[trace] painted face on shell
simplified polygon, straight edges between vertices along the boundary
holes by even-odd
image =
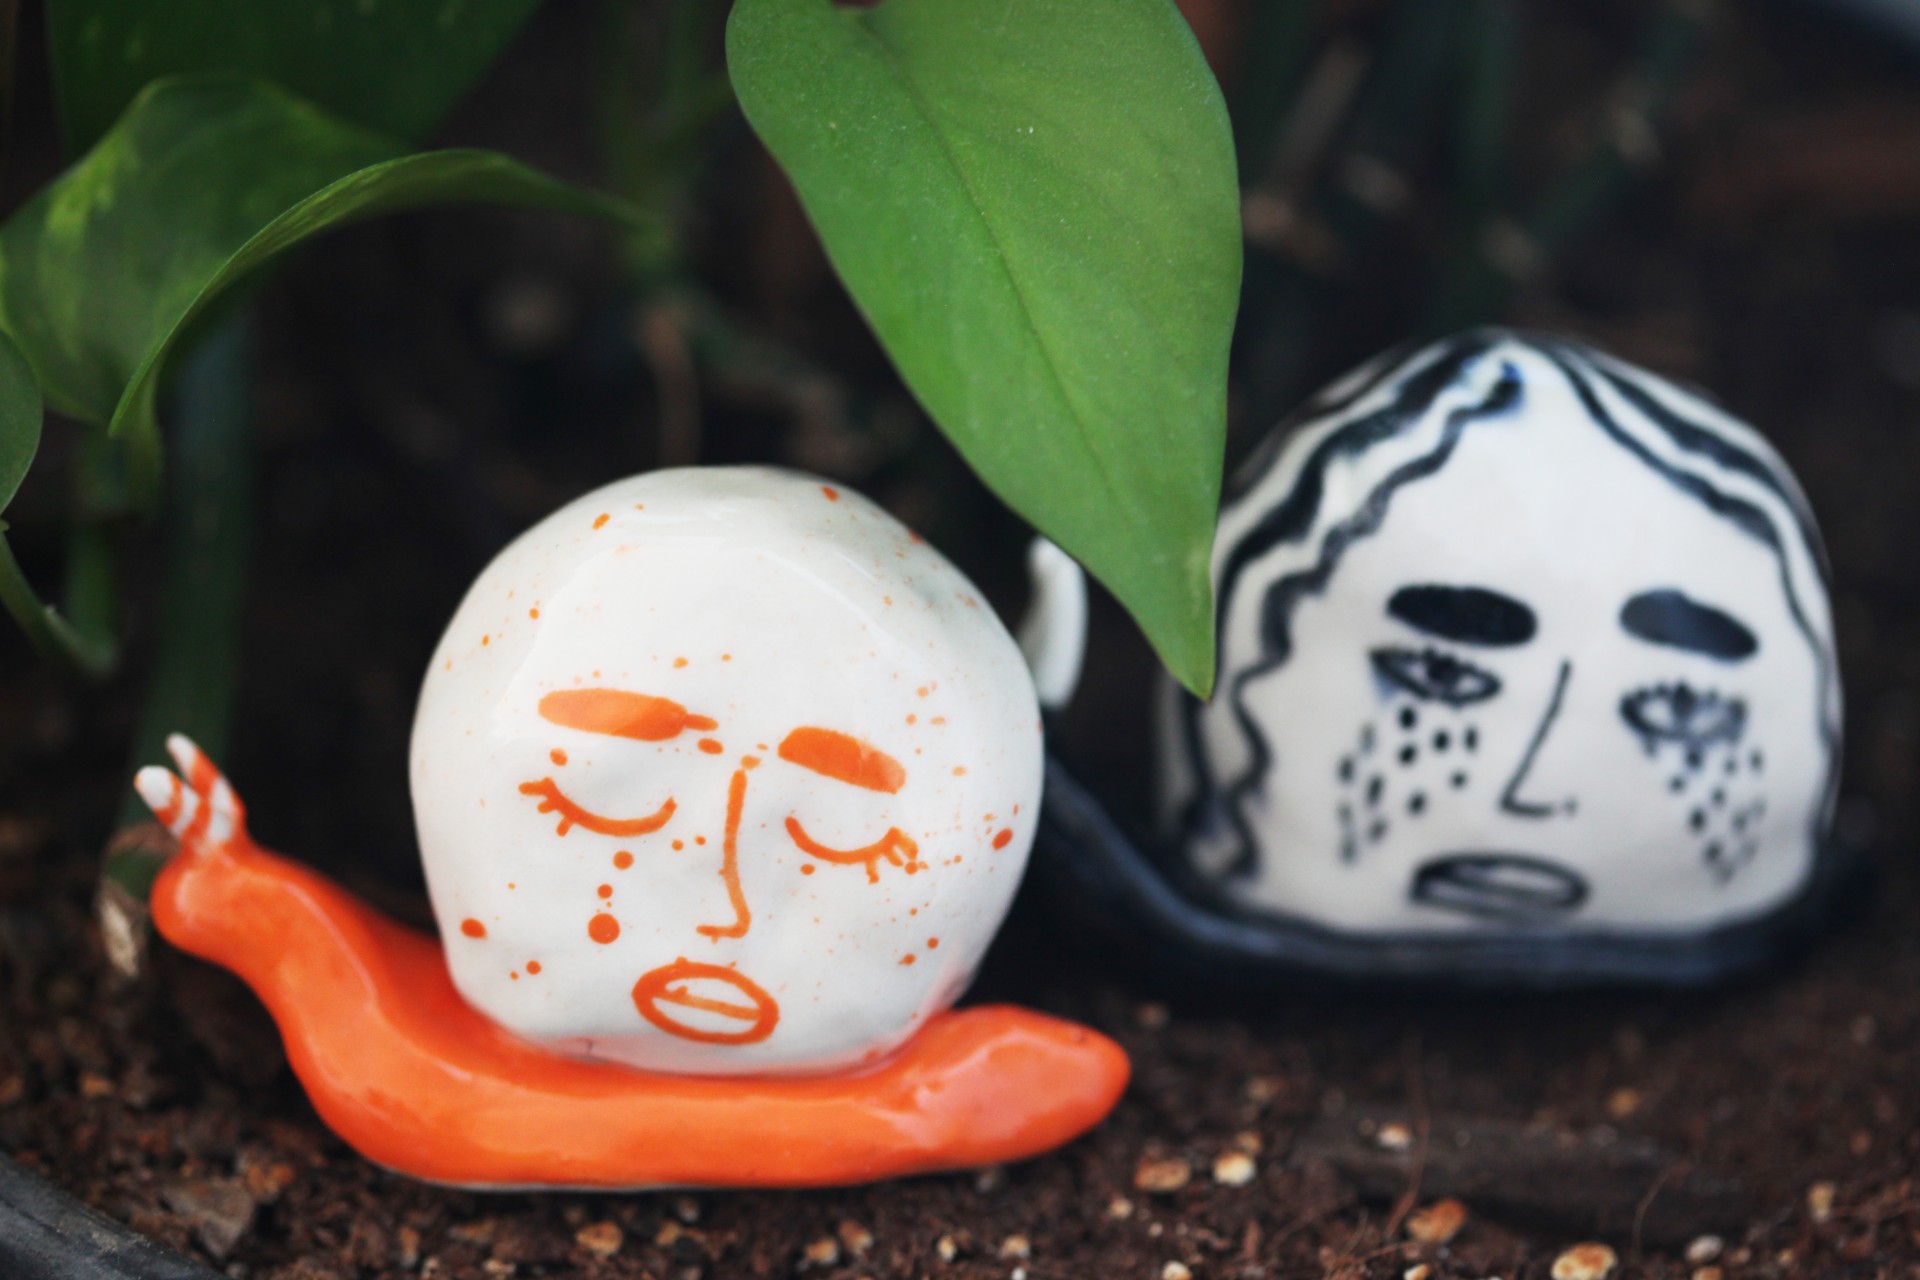
[[[1595,417],[1618,424],[1637,409],[1607,378],[1622,369],[1561,352],[1598,400],[1591,404],[1547,351],[1508,341],[1462,366],[1404,440],[1321,472],[1325,498],[1313,528],[1337,555],[1249,560],[1223,603],[1223,678],[1215,706],[1190,712],[1204,775],[1217,780],[1216,807],[1198,806],[1189,850],[1199,867],[1246,904],[1350,931],[1690,928],[1754,915],[1783,902],[1807,879],[1826,810],[1832,764],[1831,650],[1817,569],[1773,472],[1720,474],[1717,489],[1699,486],[1700,458],[1663,468]],[[1252,529],[1294,490],[1300,453],[1338,433],[1339,416],[1318,430],[1311,423],[1223,522],[1223,565]],[[1713,413],[1718,438],[1778,467],[1758,441]]]
[[[606,488],[555,514],[513,544],[477,581],[436,654],[415,725],[413,776],[416,812],[433,897],[456,983],[471,1002],[517,1033],[567,1051],[663,1070],[712,1074],[840,1069],[889,1050],[960,994],[997,926],[1023,868],[1039,791],[1040,739],[1031,682],[1010,637],[964,577],[886,514],[859,497],[786,472],[731,469],[655,473]]]

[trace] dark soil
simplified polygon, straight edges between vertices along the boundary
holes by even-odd
[[[1514,999],[1305,995],[1237,1005],[1220,993],[1162,990],[1052,924],[1048,903],[1023,900],[975,991],[1086,1019],[1134,1054],[1135,1082],[1109,1123],[1062,1152],[1015,1168],[808,1194],[476,1195],[424,1187],[367,1165],[321,1127],[285,1067],[271,1023],[236,981],[163,949],[140,981],[110,975],[90,913],[100,851],[123,807],[139,670],[101,691],[63,685],[0,628],[0,1150],[138,1230],[240,1277],[761,1276],[1097,1277],[1226,1276],[1545,1276],[1570,1245],[1603,1239],[1633,1276],[1920,1275],[1920,807],[1920,233],[1920,68],[1874,38],[1781,10],[1726,6],[1664,135],[1661,164],[1559,267],[1524,288],[1502,319],[1577,333],[1660,370],[1709,386],[1773,438],[1802,476],[1830,539],[1849,712],[1842,829],[1872,853],[1879,887],[1838,932],[1792,968],[1708,996],[1632,993]],[[801,360],[758,358],[687,381],[668,325],[635,317],[598,231],[557,221],[473,213],[413,215],[339,235],[287,271],[259,300],[261,503],[237,737],[228,762],[262,840],[320,865],[403,916],[425,919],[405,788],[405,744],[418,673],[468,579],[516,531],[579,491],[663,461],[768,461],[810,467],[864,488],[924,531],[1010,610],[1023,534],[918,418],[827,273],[779,180],[737,126],[720,137],[695,220],[702,277],[732,314]],[[446,132],[589,179],[593,5],[555,2]],[[1563,4],[1535,10],[1514,169],[1536,186],[1563,167],[1633,43],[1633,7]],[[1379,254],[1399,288],[1353,265],[1300,353],[1289,396],[1410,331],[1446,212],[1416,173],[1415,199],[1384,231]],[[1104,604],[1089,676],[1064,742],[1116,794],[1138,793],[1146,765],[1145,647]],[[12,519],[29,572],[54,581],[71,431],[56,429]],[[136,655],[153,626],[155,551],[138,550],[128,605]],[[1242,363],[1235,451],[1257,434],[1261,377]],[[1464,1203],[1465,1225],[1444,1244],[1427,1206],[1448,1195]],[[1234,4],[1204,8],[1232,78]],[[28,161],[46,108],[28,92],[18,125]]]

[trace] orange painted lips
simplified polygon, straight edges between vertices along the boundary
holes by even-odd
[[[754,982],[730,968],[680,959],[642,975],[632,990],[632,998],[643,1019],[673,1036],[703,1043],[735,1045],[754,1044],[769,1037],[779,1021],[779,1008],[772,996]]]

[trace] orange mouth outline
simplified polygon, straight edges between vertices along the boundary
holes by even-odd
[[[564,838],[575,825],[600,834],[612,836],[626,836],[646,834],[659,830],[671,818],[677,807],[676,802],[670,796],[654,814],[634,819],[614,819],[595,814],[583,808],[567,797],[552,777],[521,783],[518,789],[522,794],[544,797],[537,810],[542,813],[556,812],[560,815],[555,834]]]
[[[789,816],[785,823],[787,831],[797,847],[812,857],[839,865],[865,865],[869,883],[877,883],[879,879],[877,864],[882,858],[912,875],[924,865],[917,861],[918,844],[897,827],[891,827],[884,836],[871,844],[852,850],[841,850],[822,845],[812,839],[796,817]],[[903,863],[901,853],[908,855]]]
[[[747,1045],[768,1039],[779,1022],[779,1006],[769,993],[732,968],[696,962],[680,957],[672,963],[645,973],[632,988],[632,998],[640,1015],[655,1027],[677,1037],[702,1043],[722,1045]],[[743,1021],[754,1020],[741,1031],[715,1031],[682,1023],[658,1007],[663,1003],[720,1014]],[[729,984],[754,1003],[749,1007],[697,995],[669,984],[695,979],[709,979]]]

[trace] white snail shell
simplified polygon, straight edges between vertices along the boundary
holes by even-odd
[[[886,1053],[961,994],[1005,912],[1025,864],[1038,814],[1043,748],[1033,683],[1012,638],[972,584],[932,548],[864,497],[797,473],[755,467],[668,470],[616,482],[564,507],[510,544],[475,581],[438,646],[420,696],[411,745],[411,789],[428,883],[454,983],[469,1002],[515,1033],[560,1051],[670,1072],[710,1074],[835,1071]]]

